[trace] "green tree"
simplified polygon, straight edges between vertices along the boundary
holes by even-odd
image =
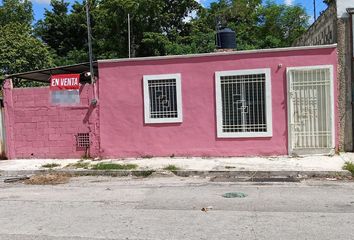
[[[205,13],[201,12],[200,18],[194,24],[194,26],[201,24],[211,32],[217,23],[223,27],[228,27],[234,30],[236,34],[237,49],[241,50],[267,48],[282,47],[290,46],[295,39],[305,32],[308,26],[308,16],[304,8],[297,5],[293,6],[289,6],[282,4],[277,4],[273,1],[268,1],[262,4],[261,0],[235,0],[231,1],[221,0],[211,4],[210,9],[207,9]]]
[[[273,1],[267,1],[264,6],[260,7],[260,25],[258,38],[259,40],[259,48],[263,48],[286,47],[290,46],[294,41],[305,32],[308,27],[308,23],[309,17],[306,13],[304,8],[296,5],[294,6],[290,6],[283,4],[277,4]]]
[[[101,38],[98,41],[100,56],[105,57],[127,57],[128,51],[127,15],[130,14],[131,18],[131,30],[132,56],[146,56],[153,55],[157,53],[161,53],[161,50],[151,48],[151,40],[154,39],[161,41],[165,36],[170,41],[174,41],[176,36],[176,32],[181,36],[189,35],[188,23],[184,21],[185,17],[191,12],[199,9],[199,4],[193,0],[103,0],[99,6],[99,12],[97,21],[101,24],[96,24],[95,32],[95,37]],[[160,43],[154,43],[155,47]]]
[[[32,3],[28,0],[3,0],[3,4],[0,8],[0,26],[3,26],[10,23],[20,23],[29,26],[32,24],[33,18],[32,7]]]
[[[232,1],[228,0],[220,0],[217,2],[213,2],[210,6],[210,8],[199,11],[198,17],[196,21],[192,21],[192,29],[197,28],[197,31],[193,30],[198,36],[208,37],[208,42],[215,42],[215,32],[216,26],[223,27],[227,27],[233,29],[237,35],[237,48],[241,50],[256,48],[258,40],[257,38],[258,26],[259,11],[262,1],[260,0],[236,0]],[[201,32],[206,34],[200,35]]]
[[[52,59],[50,49],[39,40],[33,36],[31,28],[33,18],[32,5],[29,0],[3,0],[3,4],[0,8],[0,83],[4,80],[6,74],[11,74],[38,69],[46,67],[52,66]],[[15,83],[18,86],[33,86],[38,84],[28,82],[19,84],[17,80]]]
[[[44,42],[53,49],[55,56],[55,64],[58,65],[70,64],[84,61],[88,61],[87,52],[85,48],[87,47],[86,42],[87,35],[86,34],[86,18],[84,6],[82,3],[75,2],[72,7],[71,13],[68,12],[69,3],[62,0],[51,0],[51,10],[46,9],[44,15],[44,19],[38,21],[35,27],[35,34]]]
[[[68,13],[67,15],[69,3],[64,1],[56,0],[52,0],[51,3],[52,10],[50,11],[46,9],[44,15],[45,16],[43,20],[39,20],[36,26],[36,34],[38,34],[44,42],[45,42],[56,51],[56,53],[60,56],[67,54],[67,45],[69,41],[69,37],[67,29],[69,23],[68,18]]]
[[[26,24],[14,23],[10,23],[0,27],[0,76],[2,82],[6,74],[12,74],[26,71],[30,71],[44,68],[52,66],[52,60],[50,52],[48,48],[39,40],[32,35],[30,29]],[[28,84],[33,86],[33,83]]]
[[[220,0],[211,4],[210,8],[204,8],[194,0],[90,0],[93,35],[93,45],[94,55],[98,58],[119,58],[128,56],[128,44],[127,15],[130,14],[131,20],[131,48],[132,56],[144,56],[212,52],[215,47],[215,29],[218,22],[224,27],[228,27],[236,31],[237,38],[237,49],[241,50],[250,49],[290,46],[293,41],[306,30],[308,17],[304,9],[299,6],[278,5],[273,1],[267,1],[264,5],[261,0]],[[36,33],[47,45],[53,49],[56,56],[55,64],[66,64],[85,61],[88,59],[87,53],[85,3],[75,3],[71,11],[68,11],[68,3],[63,0],[52,0],[52,10],[46,10],[44,19],[36,23]],[[193,19],[188,18],[193,15]]]

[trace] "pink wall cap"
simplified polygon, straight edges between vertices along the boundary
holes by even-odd
[[[4,83],[3,84],[3,88],[6,89],[12,89],[13,87],[12,79],[5,79]]]
[[[328,49],[333,48],[334,50],[337,46],[337,44],[332,44],[328,45],[305,46],[296,47],[280,48],[261,49],[251,50],[236,51],[226,52],[220,52],[204,53],[198,54],[176,55],[163,56],[143,57],[134,58],[112,59],[108,59],[98,60],[99,63],[122,62],[143,61],[159,60],[174,59],[192,58],[197,57],[223,56],[232,55],[250,54],[261,53],[283,52],[292,51],[310,50],[315,49]]]

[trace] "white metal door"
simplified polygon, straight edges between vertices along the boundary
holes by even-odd
[[[310,67],[287,68],[288,86],[288,91],[289,141],[289,155],[318,154],[324,154],[333,153],[334,147],[334,112],[333,89],[333,66],[314,66]]]

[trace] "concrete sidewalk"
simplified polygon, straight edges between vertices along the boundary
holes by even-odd
[[[183,175],[188,175],[188,173],[195,175],[201,175],[205,176],[219,172],[228,175],[234,175],[258,172],[268,173],[273,176],[282,175],[308,175],[312,173],[319,175],[333,176],[338,175],[348,175],[349,172],[343,170],[342,167],[346,161],[354,161],[354,153],[343,153],[339,155],[331,156],[283,157],[245,157],[211,158],[199,158],[195,157],[187,158],[159,158],[127,159],[122,160],[110,159],[96,161],[92,160],[83,160],[86,162],[93,164],[104,162],[109,162],[121,164],[134,164],[139,165],[135,171],[144,171],[148,170],[161,171],[169,165],[173,165],[179,168]],[[69,164],[77,163],[81,159],[68,159],[64,160],[58,159],[24,159],[20,160],[4,160],[0,161],[0,175],[11,175],[28,174],[46,171],[54,171],[88,174],[95,172],[94,175],[99,175],[103,171],[98,171],[86,169],[72,168],[68,167]],[[49,163],[55,163],[61,166],[49,169],[42,166]],[[104,171],[106,173],[111,171]]]
[[[323,177],[350,176],[349,172],[341,169],[346,161],[354,161],[354,153],[343,153],[339,155],[330,156],[282,157],[236,157],[214,158],[199,158],[195,157],[187,158],[165,158],[123,159],[109,159],[96,161],[92,160],[81,160],[90,164],[95,164],[105,162],[110,162],[120,164],[135,164],[139,167],[132,171],[145,171],[149,170],[163,173],[163,169],[169,165],[173,165],[180,169],[177,173],[181,176],[192,176],[190,175],[209,176],[221,175],[224,177],[234,177],[251,175],[254,176],[256,172],[258,177],[284,177],[313,176]],[[113,175],[120,175],[116,172],[121,172],[124,176],[130,171],[95,170],[75,168],[69,167],[70,164],[77,163],[81,159],[70,159],[66,160],[56,159],[24,159],[22,160],[6,160],[0,161],[0,174],[3,176],[26,175],[49,171],[67,172],[82,175]],[[51,163],[61,164],[60,166],[49,169],[42,166]]]

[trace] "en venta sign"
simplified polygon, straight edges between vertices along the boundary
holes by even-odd
[[[80,103],[80,90],[79,92],[80,86],[80,74],[60,74],[56,75],[52,75],[51,77],[50,84],[50,103],[53,105],[64,106],[68,106],[79,105]]]
[[[56,75],[52,75],[51,77],[50,84],[50,90],[76,90],[80,88],[79,79],[80,81],[80,74],[60,74]]]

